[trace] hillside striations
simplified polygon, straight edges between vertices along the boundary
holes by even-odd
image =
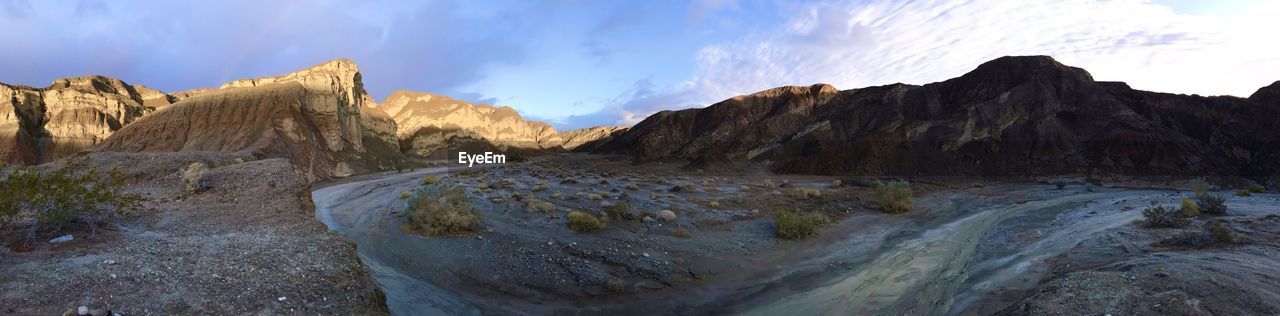
[[[34,88],[25,86],[0,84],[0,162],[23,164],[38,164],[66,156],[94,146],[115,131],[148,113],[178,100],[179,98],[144,86],[128,84],[118,79],[99,76],[86,76],[58,79],[46,88]]]
[[[765,163],[778,172],[821,174],[900,175],[977,175],[1022,176],[1069,174],[1190,175],[1237,175],[1274,180],[1280,165],[1275,144],[1277,133],[1266,124],[1280,118],[1280,82],[1262,89],[1249,98],[1178,95],[1135,90],[1120,82],[1097,82],[1083,69],[1065,66],[1047,56],[999,57],[958,78],[919,86],[899,84],[840,91],[829,85],[778,88],[732,98],[704,108],[658,112],[592,152],[628,154],[639,161],[671,159],[689,161],[692,166],[734,165],[750,161]]]
[[[347,176],[357,171],[387,167],[397,162],[400,156],[398,146],[390,136],[394,134],[394,122],[378,109],[364,89],[357,66],[349,60],[338,59],[282,76],[232,81],[217,89],[205,90],[175,103],[124,127],[97,146],[94,150],[131,152],[150,151],[214,151],[227,152],[246,151],[265,157],[286,157],[310,176],[323,178]]]
[[[401,148],[406,155],[420,157],[446,157],[445,152],[478,145],[497,150],[522,150],[529,151],[558,150],[565,142],[553,127],[545,123],[525,120],[511,107],[499,107],[456,100],[444,95],[400,90],[395,92],[382,102],[381,108],[395,120]]]

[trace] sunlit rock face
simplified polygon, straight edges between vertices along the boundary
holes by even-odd
[[[510,149],[543,150],[559,148],[564,142],[553,127],[541,122],[526,121],[513,108],[471,103],[436,94],[400,90],[394,93],[382,102],[382,107],[396,122],[398,135],[404,152],[409,155],[427,157],[439,151],[455,147],[455,142],[472,141],[481,141],[489,143],[501,150]]]
[[[1067,174],[1195,175],[1238,175],[1274,181],[1280,166],[1273,123],[1280,118],[1279,83],[1262,89],[1249,98],[1179,95],[1135,90],[1120,82],[1096,82],[1086,70],[1064,65],[1047,56],[1002,57],[983,64],[961,77],[920,86],[897,84],[840,91],[829,85],[778,88],[732,98],[704,108],[656,113],[592,151],[629,155],[640,161],[671,159],[689,161],[692,166],[714,166],[761,162],[780,172],[824,174],[900,175],[1008,175],[1013,176]]]
[[[399,149],[394,137],[395,125],[365,92],[357,66],[349,60],[339,59],[281,76],[239,80],[227,83],[218,88],[198,91],[121,129],[94,149],[106,151],[248,151],[264,157],[286,157],[309,175],[319,178],[347,176],[355,172],[389,167],[399,161]]]
[[[122,127],[161,107],[169,105],[179,98],[142,86],[128,84],[118,79],[99,76],[85,76],[59,79],[46,88],[35,88],[24,86],[0,84],[0,156],[6,163],[27,164],[38,164],[69,155],[94,146]]]

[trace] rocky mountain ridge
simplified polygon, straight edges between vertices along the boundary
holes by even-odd
[[[1280,118],[1280,81],[1247,98],[1180,95],[1135,90],[1120,82],[1096,82],[1086,70],[1061,64],[1047,56],[1001,57],[985,63],[961,77],[920,86],[901,84],[842,90],[823,84],[804,87],[783,87],[736,97],[703,108],[658,112],[592,151],[598,153],[629,155],[638,161],[683,160],[695,167],[738,165],[748,162],[764,163],[777,172],[818,174],[1026,176],[1072,174],[1190,175],[1235,175],[1274,180],[1280,167],[1277,133],[1264,124]]]

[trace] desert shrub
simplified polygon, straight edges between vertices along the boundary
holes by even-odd
[[[670,192],[692,192],[697,191],[690,185],[686,184],[682,184],[680,185],[676,185],[669,189]]]
[[[794,198],[798,199],[819,198],[821,197],[821,191],[817,189],[807,188],[801,187],[797,187],[792,190],[790,195]]]
[[[423,187],[407,202],[407,210],[409,225],[413,228],[423,231],[429,235],[446,235],[466,233],[474,231],[479,227],[480,215],[474,212],[470,201],[462,188],[454,185],[437,184]]]
[[[1211,194],[1205,193],[1207,194],[1201,194],[1196,196],[1196,203],[1199,207],[1200,212],[1204,214],[1215,215],[1225,215],[1227,211],[1227,208],[1225,204],[1225,198],[1219,195]]]
[[[623,200],[625,201],[619,201],[605,207],[604,210],[605,214],[611,219],[622,220],[626,220],[635,219],[634,207],[630,202]]]
[[[1252,193],[1246,189],[1241,188],[1243,189],[1238,189],[1235,191],[1235,195],[1238,196],[1243,197],[1247,197],[1252,195]]]
[[[246,161],[242,158],[238,157],[233,160],[233,164],[240,164],[245,162]]]
[[[406,191],[403,192],[401,192],[399,196],[399,199],[407,199],[411,197],[413,193]]]
[[[1195,179],[1190,182],[1190,188],[1193,193],[1197,196],[1205,195],[1211,187],[1209,183],[1202,179]]]
[[[1209,223],[1206,227],[1206,231],[1213,236],[1217,241],[1225,243],[1231,243],[1235,241],[1235,238],[1231,231],[1225,227],[1218,221],[1214,221]]]
[[[425,176],[422,180],[422,184],[425,185],[431,185],[436,184],[440,182],[440,179],[434,176],[427,175],[429,176]]]
[[[36,223],[27,234],[28,239],[33,238],[36,230],[58,231],[73,223],[85,223],[93,227],[100,221],[118,216],[138,207],[141,197],[120,192],[125,180],[115,170],[103,175],[94,168],[90,168],[82,172],[74,172],[71,167],[45,173],[29,167],[16,167],[9,171],[0,181],[0,226],[4,226],[11,222],[26,218],[34,219]]]
[[[1185,227],[1190,223],[1189,219],[1183,217],[1179,211],[1159,205],[1153,204],[1142,211],[1145,218],[1144,222],[1147,227],[1156,228],[1178,228]]]
[[[611,279],[607,281],[607,287],[610,293],[617,295],[618,294],[625,294],[627,291],[627,287],[625,282],[621,280],[615,279]]]
[[[775,188],[776,186],[772,180],[770,179],[765,179],[763,183],[763,187],[766,188]]]
[[[530,198],[526,204],[526,212],[539,212],[550,213],[554,212],[556,208],[554,204],[538,199],[534,198]]]
[[[871,198],[874,205],[882,211],[893,214],[899,214],[908,212],[913,209],[913,203],[911,199],[912,193],[909,182],[903,181],[892,181],[887,183],[878,182],[874,184]]]
[[[1257,184],[1250,184],[1244,189],[1247,191],[1251,193],[1264,193],[1266,188],[1262,186]]]
[[[1059,190],[1060,190],[1064,189],[1067,184],[1067,181],[1063,179],[1058,179],[1054,181],[1054,183],[1055,187]]]
[[[841,187],[843,183],[842,180],[838,179],[836,179],[832,181],[831,186],[833,188],[839,188]]]
[[[1206,248],[1222,244],[1228,244],[1234,242],[1235,238],[1229,229],[1225,228],[1219,222],[1212,222],[1207,225],[1203,231],[1184,232],[1173,236],[1157,243],[1158,245],[1167,246],[1193,248]]]
[[[594,231],[602,229],[605,227],[605,222],[593,215],[584,212],[575,211],[568,213],[569,228],[573,231],[579,233]]]
[[[778,238],[787,239],[802,239],[816,234],[817,230],[826,220],[824,216],[817,214],[803,214],[787,210],[780,210],[774,213],[775,227],[775,234]]]
[[[690,238],[691,236],[691,232],[686,229],[679,229],[675,231],[674,231],[673,235],[680,238]]]
[[[188,166],[183,173],[183,178],[186,185],[186,193],[195,193],[204,189],[203,179],[206,167],[203,163],[195,162]]]
[[[1192,218],[1198,216],[1199,212],[1199,206],[1191,198],[1187,197],[1182,197],[1180,202],[1180,206],[1179,210],[1182,217],[1188,218]]]

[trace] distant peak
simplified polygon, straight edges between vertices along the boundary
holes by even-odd
[[[1005,56],[982,63],[972,71],[966,74],[961,78],[977,76],[986,79],[1025,79],[1026,76],[1047,74],[1064,75],[1081,79],[1092,81],[1092,76],[1084,69],[1068,66],[1061,63],[1049,56],[1038,55],[1032,56]]]
[[[1280,103],[1280,81],[1276,81],[1269,85],[1259,89],[1249,97],[1249,100],[1257,102],[1267,102]]]
[[[785,86],[773,88],[754,93],[748,95],[735,97],[735,98],[752,97],[774,97],[782,95],[815,94],[821,94],[836,93],[840,92],[837,88],[829,84],[821,83],[805,86]]]

